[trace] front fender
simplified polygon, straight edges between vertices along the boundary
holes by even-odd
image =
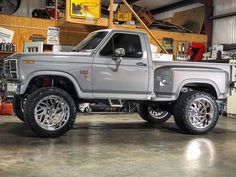
[[[17,94],[21,94],[21,95],[25,93],[27,88],[29,84],[32,79],[38,76],[48,75],[49,76],[59,76],[64,77],[70,80],[73,84],[76,90],[77,94],[78,97],[82,97],[83,95],[83,93],[78,83],[75,78],[71,75],[65,72],[53,71],[35,71],[37,72],[33,72],[28,75],[24,80],[24,81],[19,84],[19,88],[17,90]]]

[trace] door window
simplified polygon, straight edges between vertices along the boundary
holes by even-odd
[[[103,49],[101,50],[100,55],[105,56],[113,56],[115,50],[119,48],[124,48],[125,50],[125,56],[123,57],[130,58],[142,58],[142,50],[140,38],[138,35],[128,34],[117,33],[113,35],[113,36],[107,43]]]

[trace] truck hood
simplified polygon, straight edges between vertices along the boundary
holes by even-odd
[[[43,74],[48,73],[46,74],[53,72],[70,73],[71,76],[76,75],[76,77],[79,77],[80,70],[87,70],[91,67],[93,59],[92,53],[84,52],[62,52],[58,53],[17,53],[6,58],[5,63],[12,66],[17,69],[17,73],[19,73],[19,76],[18,81],[22,82],[33,73],[43,71]],[[16,60],[19,62],[11,62],[14,61]],[[17,65],[17,67],[14,67],[14,65]]]
[[[33,58],[37,58],[44,59],[42,58],[61,57],[59,56],[64,57],[69,56],[67,57],[74,56],[91,56],[92,54],[92,52],[58,52],[56,53],[51,52],[47,53],[17,53],[10,56],[7,58],[19,58],[17,59],[24,58],[22,59],[32,57],[33,60]]]

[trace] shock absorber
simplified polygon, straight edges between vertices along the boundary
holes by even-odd
[[[43,87],[49,87],[53,86],[52,80],[53,81],[51,78],[46,76],[47,77],[43,77],[42,82]]]

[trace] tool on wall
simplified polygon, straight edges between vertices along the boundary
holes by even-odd
[[[173,54],[174,52],[174,39],[172,38],[163,38],[162,42],[162,46],[166,49],[169,54]]]
[[[204,53],[206,52],[206,48],[204,44],[199,42],[194,42],[190,43],[190,48],[189,53],[190,57],[190,61],[198,61],[196,62],[202,61]]]
[[[181,61],[189,61],[190,59],[189,51],[190,45],[190,43],[188,42],[179,42],[178,44],[178,48],[176,60]]]

